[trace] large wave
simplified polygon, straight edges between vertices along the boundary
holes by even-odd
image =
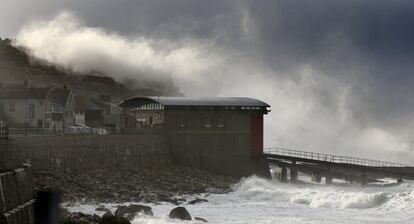
[[[296,185],[286,184],[273,180],[267,180],[254,176],[244,179],[234,186],[234,190],[233,194],[243,200],[273,202],[286,202],[300,204],[314,208],[356,209],[365,209],[372,208],[383,209],[414,210],[414,191],[410,182],[400,186],[386,188],[382,187],[335,186],[309,185]]]

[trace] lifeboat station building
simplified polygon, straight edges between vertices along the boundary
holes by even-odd
[[[139,130],[149,130],[165,135],[169,144],[173,159],[176,163],[191,166],[221,174],[237,176],[245,176],[253,174],[268,175],[268,170],[263,157],[263,116],[269,112],[270,105],[256,99],[244,97],[169,97],[148,96],[125,99],[120,105],[121,111],[121,128],[128,130],[134,129]]]

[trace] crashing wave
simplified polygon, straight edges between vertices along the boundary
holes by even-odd
[[[239,183],[235,185],[233,194],[243,200],[275,202],[289,202],[308,206],[312,208],[356,209],[367,209],[371,208],[384,209],[395,209],[402,208],[414,210],[414,192],[410,184],[389,188],[357,187],[353,186],[349,187],[312,185],[298,185],[284,184],[277,181],[263,179],[253,176],[248,178],[242,179]]]

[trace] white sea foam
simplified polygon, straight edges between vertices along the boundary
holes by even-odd
[[[411,208],[414,210],[414,192],[411,184],[407,183],[401,186],[396,186],[387,188],[383,187],[369,187],[347,186],[327,186],[317,185],[313,186],[307,185],[303,186],[299,185],[284,184],[274,180],[267,180],[256,177],[250,177],[243,180],[234,187],[235,191],[234,194],[241,198],[248,200],[277,202],[286,201],[299,204],[307,205],[312,208],[356,209],[379,208],[391,209],[396,207]]]
[[[298,185],[286,184],[273,180],[267,180],[252,176],[242,180],[233,187],[234,192],[224,195],[211,195],[207,197],[210,202],[194,205],[184,205],[193,217],[197,216],[205,218],[211,223],[280,223],[293,224],[314,223],[318,224],[339,223],[358,223],[362,224],[369,223],[381,224],[402,223],[414,223],[414,188],[411,182],[391,187],[332,186],[320,185]],[[138,224],[201,223],[196,221],[186,222],[167,218],[169,211],[176,206],[168,203],[163,203],[159,205],[149,204],[153,209],[155,217],[143,217],[135,219],[132,223]],[[69,209],[73,211],[80,211],[88,213],[95,213],[94,208],[98,205],[76,205]],[[106,204],[107,208],[115,209],[116,204]]]

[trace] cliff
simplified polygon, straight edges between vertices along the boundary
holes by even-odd
[[[110,94],[115,98],[120,98],[136,95],[181,95],[172,82],[166,83],[155,82],[147,83],[145,88],[136,88],[131,84],[126,84],[120,83],[111,78],[109,74],[104,74],[96,72],[92,74],[76,74],[69,71],[63,71],[52,65],[40,61],[31,57],[21,49],[13,47],[9,39],[0,39],[0,83],[4,85],[11,84],[21,84],[26,77],[30,84],[37,87],[50,86],[62,86],[65,84],[76,94],[96,95],[103,94]],[[140,80],[132,80],[128,83],[140,82]]]

